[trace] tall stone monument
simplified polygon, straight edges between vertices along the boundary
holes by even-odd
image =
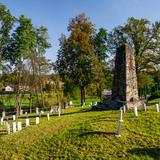
[[[136,106],[138,106],[137,107],[141,105],[138,94],[137,81],[136,70],[135,63],[134,52],[133,48],[126,44],[117,49],[116,54],[115,62],[114,77],[112,89],[112,101],[116,102],[115,108],[123,104],[126,104],[128,108],[130,108]]]
[[[124,45],[118,48],[117,47],[115,62],[114,76],[112,88],[112,94],[111,99],[107,100],[106,100],[103,102],[98,103],[97,108],[98,109],[118,109],[124,105],[128,106],[127,107],[127,108],[131,108],[135,106],[139,107],[140,105],[141,107],[141,101],[139,100],[137,84],[137,80],[135,62],[134,51],[132,47],[126,44],[124,44]]]

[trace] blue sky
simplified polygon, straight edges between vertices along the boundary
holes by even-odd
[[[47,27],[49,32],[50,40],[52,47],[51,49],[47,50],[46,54],[48,58],[52,59],[52,62],[56,60],[57,51],[59,47],[59,42],[58,40],[61,34],[62,33],[67,34],[67,27],[69,20],[82,12],[86,14],[90,19],[97,29],[103,27],[110,31],[112,29],[116,26],[123,24],[127,21],[128,17],[132,16],[136,18],[146,18],[153,22],[160,19],[160,0],[0,0],[0,3],[4,3],[14,16],[19,17],[22,13],[27,17],[31,18],[34,25],[36,26],[40,26],[42,25]]]

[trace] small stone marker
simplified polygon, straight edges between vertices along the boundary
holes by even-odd
[[[44,111],[41,111],[42,116],[44,113]]]
[[[146,113],[147,106],[146,108],[146,103],[144,101],[143,106],[143,108]]]
[[[3,118],[6,117],[6,114],[4,110],[2,113],[2,116]]]
[[[137,106],[135,106],[134,109],[134,114],[137,118],[138,117],[138,113]]]
[[[123,109],[124,114],[126,111],[126,106],[124,104]]]
[[[39,124],[39,117],[36,117],[36,125]]]
[[[27,126],[31,125],[29,123],[29,118],[26,118],[26,126]]]
[[[17,129],[18,131],[22,130],[22,123],[21,122],[17,122]]]
[[[58,115],[60,118],[61,112],[61,103],[59,103],[58,110]]]
[[[36,108],[36,113],[38,116],[39,112],[39,108]]]
[[[14,114],[13,116],[13,121],[17,120],[16,119],[16,116]]]
[[[124,109],[120,108],[120,117],[119,121],[122,122],[123,122],[123,110]]]
[[[0,122],[2,126],[3,124],[3,117],[1,117],[1,121]]]
[[[16,131],[16,122],[13,122],[12,125],[12,130],[14,134]]]
[[[20,113],[20,115],[23,115],[23,110],[21,108]]]
[[[72,106],[73,105],[72,101],[69,101],[69,105]]]
[[[47,120],[50,121],[50,116],[48,112],[47,116]]]
[[[118,137],[121,137],[121,133],[120,135],[121,129],[121,121],[119,119],[118,123],[118,127],[116,131],[116,135],[114,136]]]
[[[10,125],[7,121],[6,123],[6,128],[7,134],[10,134]]]
[[[156,112],[159,112],[159,104],[154,105],[156,106]]]

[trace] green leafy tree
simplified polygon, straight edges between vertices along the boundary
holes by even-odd
[[[155,65],[159,64],[160,56],[159,52],[160,28],[160,23],[158,22],[153,23],[155,24],[150,25],[150,22],[146,19],[136,19],[132,17],[130,17],[124,26],[119,26],[117,27],[112,31],[108,34],[107,42],[108,46],[108,52],[110,52],[112,56],[115,55],[116,48],[125,43],[127,43],[134,47],[135,49],[136,68],[136,72],[137,72],[138,78],[142,77],[142,76],[138,75],[139,74],[148,70],[148,68],[155,68]],[[138,79],[138,82],[142,80]],[[139,85],[144,85],[142,84],[138,83]],[[144,78],[144,74],[143,77],[143,79]]]
[[[58,53],[58,58],[56,62],[56,67],[63,81],[70,79],[74,85],[78,86],[80,88],[81,94],[81,105],[83,105],[85,101],[85,87],[89,84],[90,84],[94,77],[94,73],[95,73],[93,69],[95,67],[96,63],[96,57],[94,51],[94,43],[93,38],[95,31],[93,24],[88,20],[84,14],[80,14],[71,20],[68,26],[68,30],[70,34],[68,38],[63,35],[60,41],[60,45],[61,47]]]

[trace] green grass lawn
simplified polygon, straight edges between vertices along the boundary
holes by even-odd
[[[16,132],[18,133],[8,135],[4,135],[3,127],[1,125],[0,132],[0,159],[67,159],[71,159],[75,160],[80,159],[86,160],[91,159],[116,159],[137,159],[141,160],[142,159],[146,160],[153,159],[160,160],[160,113],[155,113],[155,107],[153,106],[148,108],[147,112],[139,111],[139,118],[134,117],[133,111],[127,111],[123,117],[124,121],[122,124],[121,137],[115,137],[115,132],[118,125],[119,111],[92,111],[88,108],[83,109],[78,107],[65,110],[65,111],[61,117],[59,117],[55,114],[51,116],[51,120],[47,122],[46,116],[40,118],[40,125],[35,125],[35,117],[30,118],[32,125],[28,127],[24,127],[22,131]],[[23,124],[25,123],[24,119],[19,119]]]

